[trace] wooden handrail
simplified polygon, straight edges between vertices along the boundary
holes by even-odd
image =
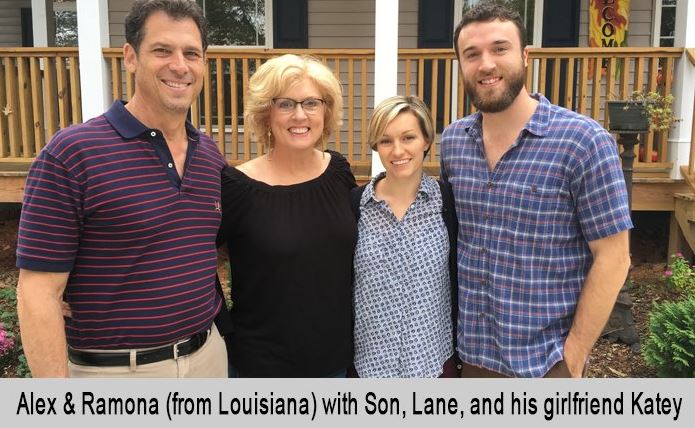
[[[677,57],[682,54],[684,48],[674,47],[631,47],[609,48],[579,47],[549,48],[537,48],[529,47],[529,54],[536,56],[583,56],[598,57],[627,56],[653,56],[666,57],[670,56]]]
[[[674,47],[653,47],[592,48],[584,47],[554,48],[539,48],[529,47],[529,55],[536,57],[575,57],[579,56],[602,57],[646,56],[679,57],[685,49]],[[283,49],[257,48],[228,47],[208,47],[207,55],[214,55],[223,54],[238,57],[271,57],[289,53],[301,55],[326,56],[373,56],[375,51],[371,49]],[[435,57],[439,58],[449,56],[456,57],[452,48],[404,48],[398,50],[399,56]],[[106,58],[122,56],[122,48],[103,48],[102,52]],[[30,50],[35,48],[10,48],[14,50]],[[77,48],[49,48],[59,50],[69,50]],[[4,50],[0,47],[0,53]]]
[[[40,57],[49,56],[56,57],[54,56],[70,57],[78,55],[78,48],[74,47],[44,47],[40,48],[22,47],[12,47],[8,48],[4,47],[0,47],[0,57],[12,56],[15,57]]]
[[[206,54],[215,57],[221,55],[238,58],[247,57],[258,58],[270,58],[284,54],[309,55],[321,57],[326,56],[339,56],[343,57],[358,56],[374,56],[374,49],[280,49],[258,48],[228,47],[209,47]],[[122,57],[123,52],[122,48],[103,48],[102,52],[105,58]]]
[[[695,65],[695,48],[687,48],[686,51],[687,57],[692,65]]]

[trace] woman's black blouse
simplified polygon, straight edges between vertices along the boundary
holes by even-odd
[[[227,167],[222,174],[222,202],[223,218],[217,243],[227,243],[230,259],[233,333],[227,338],[230,362],[242,376],[259,377],[323,377],[347,368],[352,362],[352,263],[357,234],[356,222],[350,207],[350,190],[357,185],[346,158],[330,150],[331,159],[327,168],[319,177],[299,184],[272,186],[252,179],[235,168]]]

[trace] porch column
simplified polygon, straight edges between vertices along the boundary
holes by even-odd
[[[669,135],[668,148],[669,161],[673,163],[671,178],[681,179],[680,166],[689,164],[689,157],[691,132],[693,120],[693,100],[695,96],[695,68],[688,62],[685,52],[676,64],[674,78],[673,92],[675,99],[673,108],[675,117],[683,119],[677,122]],[[677,6],[676,21],[674,39],[674,46],[690,48],[695,47],[695,2],[686,0],[677,0]]]
[[[378,105],[381,101],[391,96],[397,95],[398,59],[398,21],[399,9],[398,0],[375,0],[375,49],[374,106]],[[373,176],[384,170],[377,153],[373,151],[371,174]]]
[[[108,107],[110,103],[110,84],[107,64],[102,55],[102,47],[109,47],[108,0],[77,0],[76,5],[77,10],[80,74],[80,85],[82,97],[82,115],[84,122],[103,113]]]
[[[33,43],[34,47],[44,47],[53,46],[55,43],[55,20],[53,14],[53,0],[31,0],[32,21]]]

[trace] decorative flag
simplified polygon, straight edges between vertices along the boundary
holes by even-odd
[[[589,9],[589,47],[622,47],[627,46],[628,23],[629,23],[630,0],[590,0]],[[593,65],[589,70],[590,79],[593,77]]]

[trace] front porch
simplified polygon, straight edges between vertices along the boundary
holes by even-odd
[[[344,85],[344,125],[327,144],[347,157],[359,179],[366,180],[371,174],[371,152],[366,142],[366,126],[373,103],[375,87],[374,68],[375,54],[373,49],[310,49],[292,50],[212,48],[208,52],[208,71],[201,96],[191,109],[191,121],[215,140],[230,164],[236,165],[263,153],[263,149],[246,130],[243,121],[243,106],[249,77],[261,63],[271,57],[288,52],[316,56],[330,67]],[[77,48],[16,48],[0,50],[0,185],[0,201],[21,202],[23,179],[30,162],[57,130],[82,121],[82,96],[80,86],[79,54]],[[526,84],[531,91],[544,93],[551,101],[591,117],[608,128],[608,120],[604,112],[605,100],[626,98],[633,91],[658,91],[671,94],[674,83],[674,71],[681,61],[687,61],[683,48],[531,48]],[[440,133],[449,123],[475,110],[464,93],[453,49],[398,49],[397,89],[399,94],[416,95],[427,101]],[[642,138],[641,150],[636,149],[634,210],[675,210],[673,195],[688,190],[685,181],[673,178],[674,164],[667,133],[649,133]],[[134,78],[123,70],[121,49],[105,48],[102,54],[110,70],[111,99],[129,99],[134,90]],[[439,173],[438,141],[430,152],[426,165],[428,172],[434,175]]]

